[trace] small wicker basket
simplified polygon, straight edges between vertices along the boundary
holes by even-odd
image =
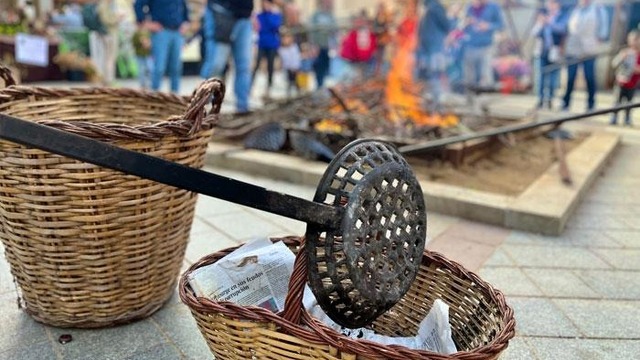
[[[195,296],[187,281],[189,274],[199,268],[214,263],[235,249],[230,248],[205,257],[193,265],[182,275],[179,285],[180,298],[190,309],[203,336],[216,359],[395,359],[460,359],[473,360],[496,359],[508,345],[508,341],[515,335],[515,323],[513,311],[506,303],[503,294],[481,279],[458,264],[437,253],[425,251],[417,277],[409,291],[397,304],[373,323],[370,328],[381,334],[391,336],[415,336],[420,322],[427,314],[435,300],[439,298],[449,305],[453,339],[459,351],[450,355],[446,355],[348,338],[325,326],[313,318],[302,308],[302,294],[307,275],[307,260],[305,251],[300,251],[303,240],[297,236],[272,241],[283,240],[297,255],[283,313],[277,314],[258,307],[243,307],[230,302],[218,302]]]
[[[196,194],[83,162],[5,141],[0,141],[0,236],[10,268],[18,287],[21,306],[38,321],[58,327],[105,327],[146,317],[161,307],[171,296],[181,268],[194,214]],[[190,100],[180,96],[127,89],[92,88],[60,89],[20,86],[11,86],[0,90],[0,112],[29,120],[193,167],[202,167],[207,146],[213,131],[224,93],[224,86],[219,80],[207,80],[201,84]],[[9,85],[13,81],[0,65],[0,74]],[[213,95],[216,102],[208,113],[205,108]]]

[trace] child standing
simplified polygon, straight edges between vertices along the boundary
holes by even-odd
[[[625,100],[628,102],[632,102],[636,88],[640,82],[640,31],[634,30],[628,34],[627,39],[628,47],[621,50],[612,61],[612,65],[616,70],[616,90],[618,94],[617,105],[621,104]],[[625,111],[625,125],[631,126],[630,108]],[[613,113],[610,124],[614,125],[617,124],[617,113]]]
[[[315,55],[312,48],[309,43],[303,43],[300,45],[301,57],[301,65],[296,77],[296,81],[299,91],[304,92],[309,90],[311,74],[314,70],[313,68],[314,64]]]
[[[279,56],[281,60],[282,67],[287,76],[287,97],[291,97],[291,92],[294,88],[299,95],[300,90],[297,84],[296,79],[301,66],[301,55],[300,50],[293,37],[291,34],[286,33],[281,36],[281,45],[278,51]]]
[[[151,42],[149,29],[139,29],[133,34],[132,41],[136,55],[138,67],[138,77],[141,88],[146,89],[150,88],[153,64],[153,60],[151,56]]]

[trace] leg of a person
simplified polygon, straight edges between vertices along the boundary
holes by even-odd
[[[322,88],[324,85],[324,81],[327,74],[329,70],[329,64],[330,60],[329,55],[329,50],[324,48],[320,49],[317,57],[314,63],[314,71],[316,76],[317,86],[318,88]]]
[[[558,80],[559,76],[559,70],[556,69],[548,73],[549,80],[548,81],[549,85],[548,90],[548,95],[549,107],[551,108],[552,103],[555,95],[555,90],[557,87]]]
[[[467,47],[465,49],[465,55],[463,58],[463,68],[464,86],[466,87],[473,86],[477,85],[477,80],[476,63],[474,55],[475,55],[475,49]]]
[[[568,109],[570,105],[571,98],[574,86],[577,70],[578,64],[570,64],[567,69],[567,81],[565,93],[563,100],[563,108]],[[568,58],[567,59],[568,62],[574,61],[576,59]]]
[[[225,71],[231,51],[231,45],[227,43],[215,42],[215,54],[212,71],[213,76],[223,78],[225,77]]]
[[[150,86],[155,64],[152,56],[147,56],[145,57],[147,66],[146,69],[146,79],[147,87],[149,87]]]
[[[96,67],[99,76],[104,80],[105,74],[105,46],[103,36],[97,32],[91,31],[89,35],[90,56],[91,60]]]
[[[441,113],[441,96],[443,92],[442,83],[442,77],[444,73],[444,69],[445,63],[444,54],[440,53],[436,53],[429,56],[428,62],[429,66],[429,72],[427,81],[429,90],[431,91],[432,105],[430,110],[435,113]]]
[[[549,80],[549,75],[544,70],[546,64],[546,60],[543,55],[537,58],[538,70],[537,84],[538,90],[538,107],[542,107],[545,99],[545,94]]]
[[[630,89],[624,89],[625,91],[625,98],[627,102],[627,103],[631,103],[633,100],[634,95],[635,91],[635,87]],[[625,112],[625,125],[631,125],[631,109],[626,109]]]
[[[103,81],[107,86],[113,83],[115,79],[116,67],[116,63],[118,52],[118,35],[117,30],[115,33],[111,33],[103,36],[105,47],[104,66],[104,76]]]
[[[483,48],[479,48],[479,53],[476,55],[479,66],[479,77],[480,75],[479,83],[484,86],[489,86],[493,85],[494,81],[494,77],[492,65],[491,47],[485,47]]]
[[[170,78],[170,85],[172,93],[178,93],[180,85],[182,74],[183,65],[181,57],[182,48],[184,44],[184,39],[181,33],[177,31],[170,31],[171,40],[169,46],[168,69],[168,74]]]
[[[253,82],[262,62],[262,59],[266,57],[266,53],[264,48],[259,47],[256,56],[254,67],[252,74],[252,82]]]
[[[595,58],[584,60],[583,66],[583,70],[587,87],[588,94],[587,107],[588,110],[593,110],[595,106],[596,83],[595,66]]]
[[[206,79],[212,76],[213,72],[214,62],[216,54],[215,51],[216,47],[215,46],[216,42],[213,38],[209,38],[204,40],[204,61],[201,66],[200,75],[201,78]]]
[[[249,99],[251,87],[251,70],[252,34],[252,25],[250,19],[241,19],[236,21],[233,31],[232,36],[233,41],[232,46],[232,50],[236,74],[234,83],[235,87],[236,103],[237,112],[245,112],[249,110]]]
[[[622,103],[623,95],[623,89],[618,85],[616,85],[614,89],[614,90],[616,101],[614,106],[616,106]],[[610,123],[612,125],[616,125],[617,123],[618,112],[613,112],[611,116]]]
[[[161,82],[167,67],[169,52],[170,36],[168,30],[162,30],[152,34],[151,38],[152,46],[152,55],[154,60],[154,64],[152,72],[152,89],[156,91],[160,89]]]
[[[215,45],[214,32],[215,26],[213,13],[209,6],[205,6],[205,11],[202,18],[202,32],[203,60],[200,71],[200,78],[206,79],[212,76],[213,70],[213,66],[215,55]]]
[[[147,65],[146,58],[142,56],[136,56],[138,67],[138,78],[139,84],[141,88],[145,89],[148,87],[147,78],[147,71],[148,71],[146,67]]]
[[[277,53],[277,49],[267,49],[266,51],[267,65],[267,72],[268,86],[269,90],[272,87],[273,83],[273,74],[275,70],[275,60]]]

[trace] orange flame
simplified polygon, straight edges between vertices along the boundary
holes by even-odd
[[[428,113],[421,108],[420,99],[420,88],[413,80],[413,70],[415,66],[415,58],[414,54],[417,43],[417,29],[418,19],[414,12],[407,11],[407,15],[398,27],[398,32],[394,41],[396,46],[395,53],[387,78],[387,85],[385,93],[387,102],[392,110],[387,117],[393,122],[397,123],[408,119],[418,125],[449,126],[457,124],[458,118],[454,114],[442,115]]]

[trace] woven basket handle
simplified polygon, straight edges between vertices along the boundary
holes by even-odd
[[[13,78],[11,70],[6,66],[4,64],[0,63],[0,76],[4,81],[6,87],[16,85],[17,81]]]
[[[188,109],[185,113],[184,118],[192,122],[192,127],[189,133],[191,135],[200,130],[204,119],[206,115],[217,114],[220,112],[222,102],[223,102],[225,94],[225,85],[221,80],[214,78],[203,81],[200,85],[193,93]],[[211,102],[212,107],[208,114],[206,114],[205,106],[210,102]]]
[[[300,324],[303,310],[303,301],[304,287],[307,281],[308,271],[308,257],[305,249],[306,243],[303,238],[303,242],[296,255],[292,275],[290,279],[288,291],[285,301],[284,309],[281,315],[284,319],[295,324]]]

